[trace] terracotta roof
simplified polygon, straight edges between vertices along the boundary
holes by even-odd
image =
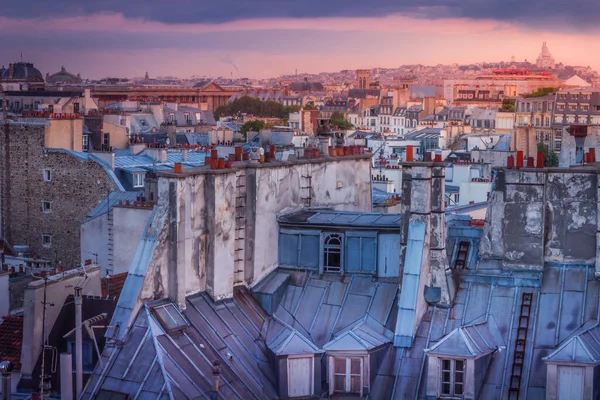
[[[102,279],[102,295],[112,297],[119,297],[124,285],[126,279],[128,274],[127,272],[118,274]]]
[[[12,362],[16,370],[20,370],[21,366],[21,352],[23,337],[23,318],[6,316],[1,319],[0,328],[0,361],[8,361]]]

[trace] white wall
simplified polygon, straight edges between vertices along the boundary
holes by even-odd
[[[113,208],[114,255],[113,270],[110,274],[118,274],[124,272],[128,272],[136,252],[137,247],[152,212],[152,208],[126,207],[120,207],[118,206]]]
[[[0,318],[4,317],[9,315],[10,296],[9,298],[9,273],[0,272]]]
[[[370,158],[347,157],[332,161],[324,159],[255,165],[235,170],[204,170],[176,178],[170,175],[159,178],[159,203],[157,212],[164,216],[158,243],[151,260],[142,291],[141,300],[169,297],[185,307],[185,296],[205,290],[216,299],[232,297],[234,284],[253,285],[277,267],[279,230],[277,215],[297,210],[305,206],[304,198],[311,197],[311,206],[343,210],[372,211]],[[171,244],[169,199],[171,183],[176,188],[175,201],[175,214],[177,230],[177,246]],[[312,175],[312,188],[309,194],[307,178]],[[235,206],[245,201],[245,207]]]
[[[81,263],[84,264],[86,260],[90,259],[101,267],[101,276],[106,276],[106,270],[109,264],[107,248],[108,250],[108,221],[107,214],[105,214],[80,224],[80,237]]]
[[[487,201],[487,196],[491,189],[491,182],[472,182],[468,181],[460,184],[459,201],[459,205],[467,205],[472,201],[476,203]]]

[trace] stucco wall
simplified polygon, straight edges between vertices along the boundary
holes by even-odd
[[[128,148],[129,144],[129,137],[125,126],[105,121],[103,125],[102,131],[109,134],[109,141],[110,145],[115,149],[124,149]]]
[[[128,272],[134,257],[138,245],[149,218],[153,210],[146,208],[122,207],[118,206],[113,208],[113,227],[114,237],[113,246],[114,250],[113,267],[111,274],[118,274],[124,272]]]
[[[184,170],[184,174],[161,173],[158,184],[160,212],[165,214],[165,222],[145,280],[142,297],[146,299],[170,297],[184,307],[184,296],[206,290],[215,299],[232,297],[234,284],[253,285],[278,266],[278,215],[304,207],[323,207],[345,210],[370,211],[372,206],[370,183],[370,157],[355,156],[333,161],[315,160],[308,162],[273,163],[258,165],[240,164],[240,168],[212,171],[205,167],[193,170]],[[310,186],[307,176],[313,177]]]
[[[105,214],[88,221],[80,225],[80,243],[81,263],[85,263],[85,260],[90,259],[98,264],[102,269],[102,276],[106,276],[106,269],[109,264],[107,248],[108,250],[108,221],[107,214]],[[132,250],[135,254],[135,249]]]

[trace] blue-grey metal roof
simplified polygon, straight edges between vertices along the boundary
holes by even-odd
[[[441,134],[441,128],[425,128],[420,130],[410,133],[405,136],[404,140],[417,140],[434,139],[438,139]]]
[[[124,202],[128,200],[132,202],[135,201],[138,196],[140,196],[140,191],[113,191],[102,200],[98,204],[94,209],[89,212],[85,220],[80,223],[88,222],[90,220],[105,214],[109,212],[113,207],[116,204],[120,201]]]
[[[458,327],[445,336],[429,349],[423,350],[431,355],[473,358],[477,358],[490,353],[496,350],[505,343],[502,342],[498,343],[488,328],[487,324],[470,325]]]
[[[385,204],[386,200],[390,199],[395,195],[397,195],[397,193],[389,193],[379,189],[373,187],[372,190],[372,199],[373,205],[381,205]]]
[[[83,399],[93,399],[100,389],[111,390],[126,394],[131,398],[212,399],[213,380],[212,361],[219,361],[221,366],[219,392],[219,399],[260,400],[277,398],[276,381],[262,333],[267,316],[248,292],[243,289],[236,292],[234,298],[215,304],[206,293],[186,298],[186,309],[182,313],[188,324],[178,331],[171,333],[166,330],[152,312],[152,303],[141,307],[123,344],[114,348],[105,369],[98,366],[85,389]]]
[[[505,151],[509,151],[510,149],[510,143],[512,135],[512,133],[502,135],[494,147],[494,150]]]
[[[364,321],[366,317],[370,318],[369,324],[376,327],[384,326],[388,328],[394,325],[396,314],[393,310],[395,305],[399,288],[397,280],[380,278],[376,279],[370,276],[353,276],[347,277],[336,275],[321,276],[303,271],[279,269],[291,276],[280,303],[274,314],[277,318],[297,331],[312,342],[316,347],[321,348],[333,339],[335,335],[349,328],[355,328],[359,335],[367,334],[366,329],[357,326],[356,321]],[[274,274],[265,279],[276,279]]]
[[[344,330],[334,335],[334,339],[322,346],[325,351],[368,351],[393,342],[393,333],[382,324],[368,315],[367,315],[348,327]]]
[[[340,226],[370,228],[399,228],[401,218],[401,214],[385,213],[351,212],[345,211],[320,210],[306,210],[279,216],[278,220],[280,224],[289,225],[322,226]]]

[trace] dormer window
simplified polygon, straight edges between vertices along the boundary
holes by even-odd
[[[323,250],[323,272],[330,272],[337,273],[341,272],[342,250],[343,238],[341,234],[333,233],[325,236]]]
[[[137,173],[133,174],[133,187],[135,188],[139,188],[144,186],[144,174],[142,173]]]
[[[463,394],[465,360],[445,359],[441,359],[441,392],[442,396],[457,397],[462,398]]]

